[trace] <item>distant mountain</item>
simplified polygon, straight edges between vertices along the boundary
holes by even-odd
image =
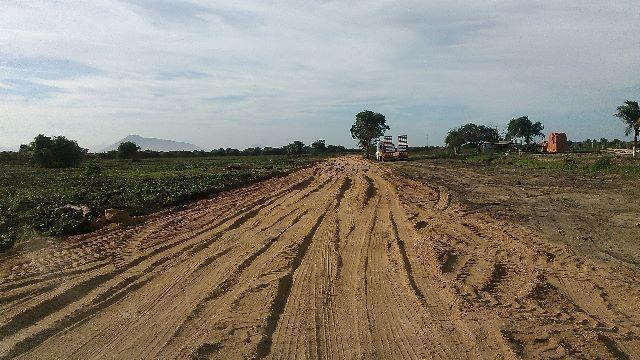
[[[152,138],[147,138],[137,135],[130,135],[125,138],[108,147],[103,150],[105,152],[116,150],[121,143],[130,141],[136,143],[143,151],[148,150],[164,152],[173,151],[193,151],[202,150],[202,149],[192,144],[188,143],[162,139]]]

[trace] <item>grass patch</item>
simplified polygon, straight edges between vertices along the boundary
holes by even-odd
[[[640,160],[627,157],[615,157],[608,155],[592,154],[564,154],[560,155],[542,154],[499,154],[487,155],[474,152],[456,155],[449,152],[413,155],[410,160],[446,160],[475,165],[494,166],[509,166],[527,169],[564,171],[588,174],[612,174],[635,177],[640,176]]]

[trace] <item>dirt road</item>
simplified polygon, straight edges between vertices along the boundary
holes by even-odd
[[[329,160],[306,169],[155,216],[132,228],[113,227],[38,248],[14,252],[0,259],[0,357],[30,359],[151,358],[300,358],[323,359],[366,358],[452,359],[573,358],[640,358],[640,270],[631,266],[622,270],[576,256],[570,249],[551,243],[527,228],[466,209],[455,202],[446,191],[397,176],[382,166],[351,157]]]

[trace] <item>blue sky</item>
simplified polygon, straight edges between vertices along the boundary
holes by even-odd
[[[237,2],[146,0],[97,0],[93,1],[7,0],[0,2],[0,149],[27,142],[37,134],[64,135],[95,151],[129,134],[186,141],[207,148],[265,145],[278,146],[297,139],[309,142],[321,137],[331,143],[355,146],[348,133],[356,112],[365,108],[386,114],[392,134],[408,133],[411,144],[440,144],[448,129],[471,121],[504,128],[510,118],[524,114],[544,124],[547,131],[566,131],[571,139],[624,137],[624,125],[610,115],[626,99],[640,99],[640,10],[636,1],[249,1]]]

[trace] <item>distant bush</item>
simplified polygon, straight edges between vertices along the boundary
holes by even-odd
[[[4,152],[0,152],[0,164],[23,164],[25,161],[24,156],[21,156],[18,152],[6,151],[2,151]]]
[[[299,157],[300,156],[304,153],[305,147],[304,143],[300,141],[294,141],[285,147],[287,155],[295,157]]]
[[[599,157],[594,163],[589,166],[589,170],[593,172],[608,172],[612,170],[615,166],[615,165],[611,160],[609,157]]]
[[[76,141],[70,140],[62,136],[52,137],[48,137],[41,134],[36,137],[29,145],[22,145],[19,152],[28,159],[32,164],[47,168],[66,168],[75,167],[79,165],[87,154],[87,150],[80,147]]]
[[[140,145],[139,147],[136,143],[129,141],[121,143],[120,143],[117,150],[117,157],[121,159],[132,159],[136,158],[140,149]]]
[[[262,156],[287,155],[287,149],[289,145],[277,148],[273,147],[252,147],[242,150],[230,148],[221,148],[208,151],[199,150],[197,151],[156,151],[150,150],[138,151],[135,157],[137,159],[158,159],[181,158],[229,157],[248,156]],[[312,146],[303,146],[301,155],[333,155],[359,153],[359,149],[348,149],[341,145],[336,145],[326,144],[324,150],[320,152]],[[118,150],[112,150],[107,152],[92,154],[92,157],[105,160],[123,158],[119,154]]]
[[[85,166],[82,174],[84,182],[84,184],[87,188],[90,191],[100,186],[103,182],[103,169],[96,160],[92,160],[87,162]]]
[[[578,169],[578,164],[576,160],[568,157],[563,159],[563,167],[570,170],[574,170]]]
[[[93,161],[87,162],[86,166],[84,168],[84,174],[85,178],[93,178],[100,177],[102,174],[102,168],[95,160]]]

